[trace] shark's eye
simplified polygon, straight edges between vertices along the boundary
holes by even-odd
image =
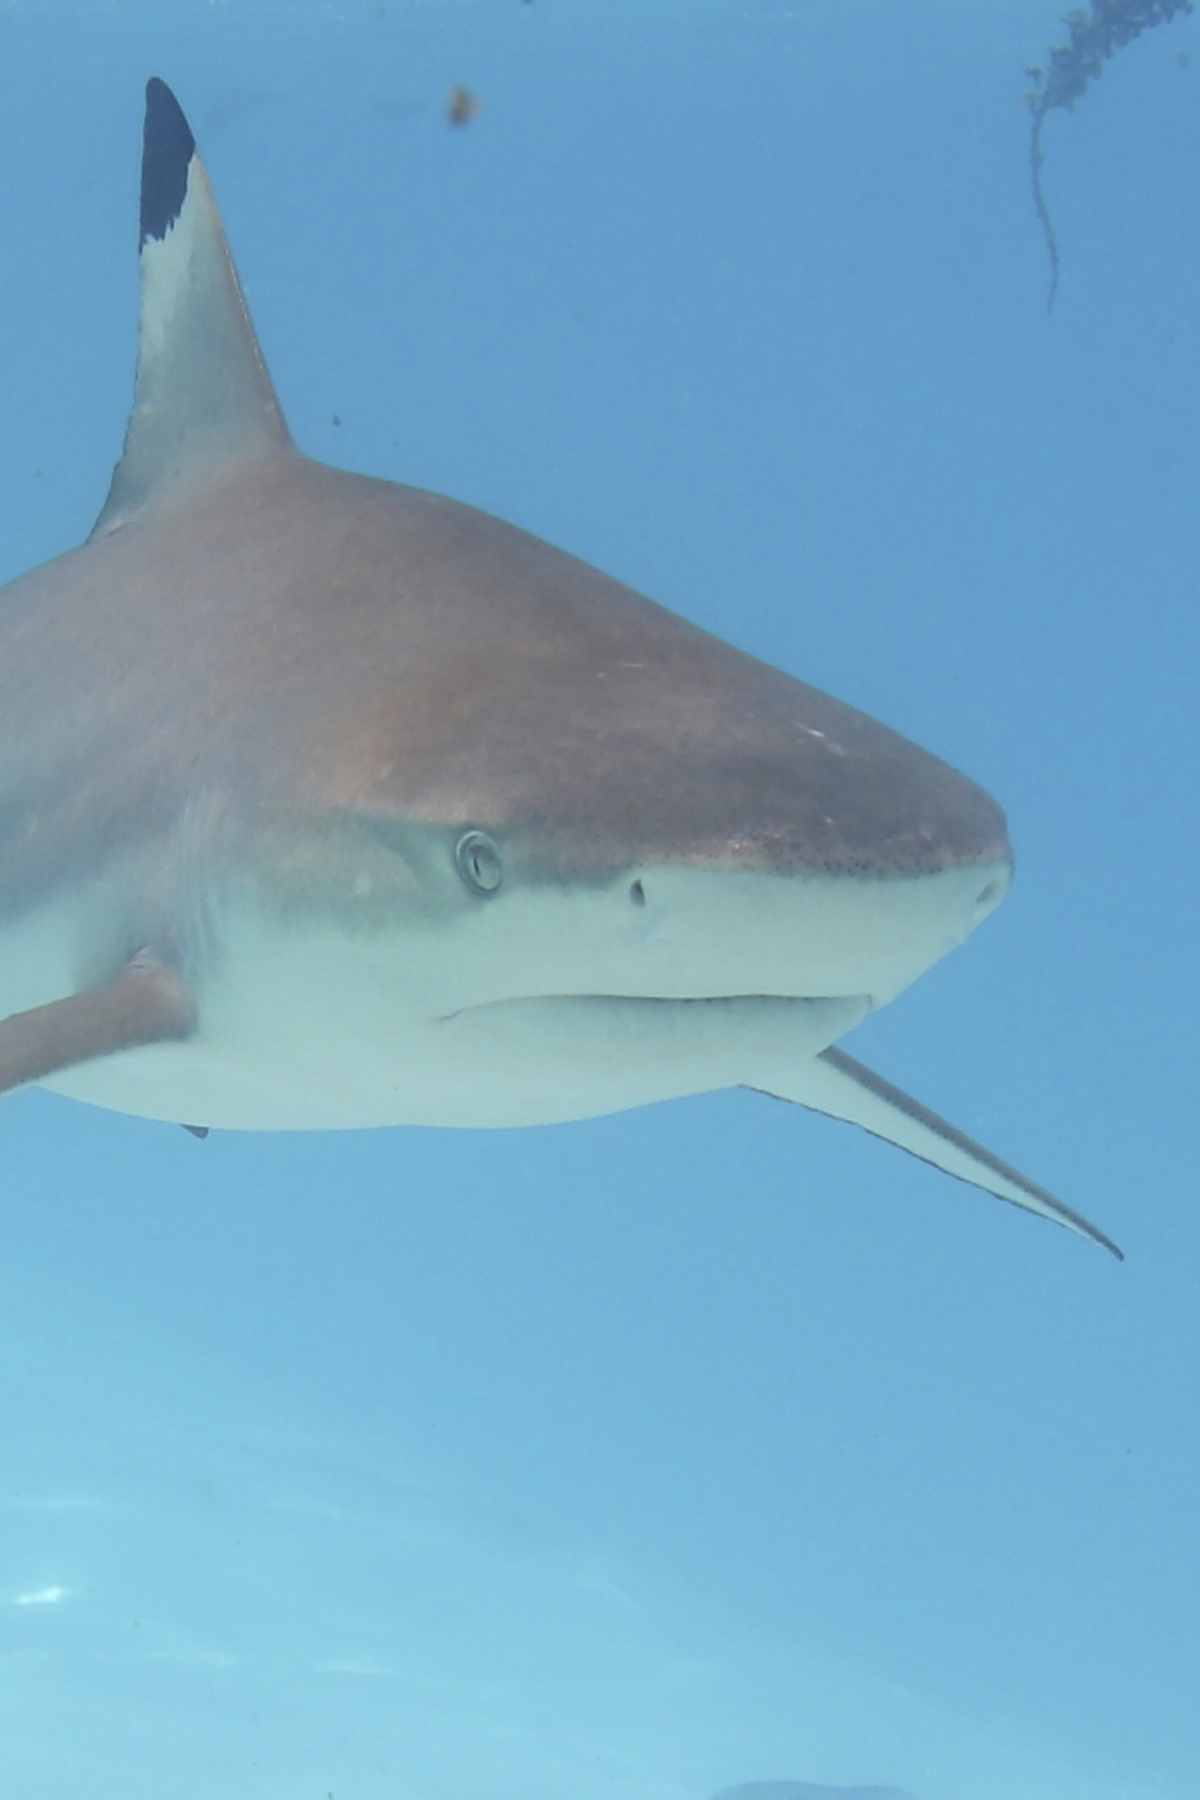
[[[455,846],[455,860],[460,876],[471,891],[485,897],[495,894],[502,882],[503,868],[499,851],[493,840],[484,831],[472,830],[463,834]]]

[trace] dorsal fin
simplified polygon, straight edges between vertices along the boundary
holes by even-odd
[[[142,509],[180,489],[209,480],[225,463],[286,449],[291,444],[248,313],[219,218],[187,121],[170,89],[156,77],[147,84],[141,187],[139,278],[139,339],[135,391],[122,454],[92,536],[111,531]]]

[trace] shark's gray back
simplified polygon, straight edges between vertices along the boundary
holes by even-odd
[[[653,842],[660,859],[716,856],[738,824],[746,861],[843,871],[869,864],[903,872],[1004,849],[1000,813],[956,773],[858,712],[722,643],[578,560],[476,510],[416,490],[328,469],[284,449],[105,535],[11,583],[0,595],[0,913],[13,911],[102,864],[113,844],[162,834],[199,795],[252,818],[337,813],[488,825],[518,838],[528,826],[565,871],[608,875]],[[936,830],[929,825],[928,788],[938,791]]]

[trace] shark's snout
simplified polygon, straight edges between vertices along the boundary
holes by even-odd
[[[664,863],[860,881],[925,878],[971,870],[971,924],[992,911],[1011,883],[1012,857],[1003,812],[986,792],[950,765],[852,708],[673,620],[681,641],[658,669],[648,657],[641,667],[657,674],[653,693],[643,679],[600,683],[563,668],[547,686],[543,702],[544,739],[522,729],[520,756],[494,757],[480,775],[480,801],[523,859],[565,879],[613,879],[623,868]],[[494,692],[483,697],[492,749],[506,735]]]
[[[1014,870],[1013,858],[1010,850],[1007,857],[993,869],[981,886],[974,905],[971,923],[972,929],[986,918],[1005,896],[1011,883]]]

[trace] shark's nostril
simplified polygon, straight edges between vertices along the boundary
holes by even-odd
[[[974,912],[975,922],[979,922],[990,913],[1003,897],[1010,882],[1007,874],[993,876],[983,888],[976,899]]]
[[[646,896],[643,884],[640,879],[636,879],[630,884],[629,895],[630,900],[635,906],[642,907],[646,904]]]

